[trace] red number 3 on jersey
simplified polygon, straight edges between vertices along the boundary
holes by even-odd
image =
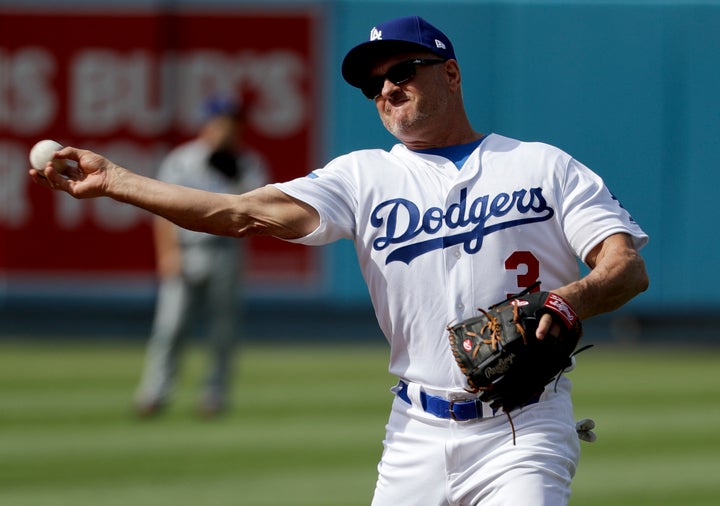
[[[538,259],[529,251],[516,251],[509,256],[506,260],[504,266],[507,271],[525,271],[517,274],[517,280],[518,292],[522,291],[537,282],[540,274],[540,268]],[[537,286],[532,291],[537,291],[541,288]],[[511,297],[515,294],[507,294],[507,297]],[[521,269],[522,265],[526,269]]]

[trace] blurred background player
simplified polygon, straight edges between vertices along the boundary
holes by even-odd
[[[244,255],[238,239],[210,235],[181,228],[162,218],[156,217],[153,225],[159,288],[152,331],[148,343],[144,369],[135,400],[135,410],[141,417],[157,414],[169,401],[177,376],[182,349],[198,323],[202,324],[209,353],[209,361],[198,407],[200,413],[209,417],[226,409],[239,330],[241,308],[240,299]],[[262,157],[247,147],[244,138],[246,122],[245,111],[239,102],[227,97],[216,96],[208,99],[203,107],[203,121],[196,138],[181,144],[169,153],[159,168],[158,179],[181,185],[215,192],[239,194],[267,184],[268,170]]]

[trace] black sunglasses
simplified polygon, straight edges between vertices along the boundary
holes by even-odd
[[[433,65],[443,63],[448,60],[440,59],[422,59],[418,58],[398,63],[394,65],[383,75],[370,77],[367,81],[361,88],[362,93],[369,99],[375,99],[381,94],[385,81],[388,80],[396,85],[402,84],[412,79],[416,74],[416,65]]]

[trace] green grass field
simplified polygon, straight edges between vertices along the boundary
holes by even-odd
[[[194,403],[204,359],[199,349],[192,349],[187,358],[177,398],[164,417],[140,421],[131,416],[130,401],[142,360],[142,344],[63,344],[0,342],[0,504],[11,506],[113,506],[282,505],[345,506],[370,504],[393,379],[386,373],[387,351],[384,347],[351,345],[325,350],[313,345],[251,345],[241,355],[234,410],[221,418],[206,421],[195,416]],[[659,350],[641,353],[638,349],[604,349],[602,345],[579,356],[579,367],[573,373],[577,418],[591,417],[597,421],[598,442],[582,444],[583,455],[574,486],[572,506],[717,505],[720,491],[720,350],[685,351],[678,357]]]

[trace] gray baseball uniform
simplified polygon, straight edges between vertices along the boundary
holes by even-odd
[[[226,403],[240,315],[239,294],[243,251],[237,239],[206,234],[176,227],[182,260],[182,271],[180,275],[161,280],[152,332],[149,341],[145,367],[137,395],[138,406],[162,405],[171,395],[182,346],[204,314],[210,354],[208,375],[205,381],[203,398],[209,409],[214,405],[220,407]],[[185,186],[221,193],[243,193],[267,183],[268,173],[264,160],[257,154],[246,150],[237,160],[238,174],[234,177],[229,177],[212,167],[209,161],[211,155],[209,147],[199,138],[176,147],[164,160],[159,170],[158,179]]]

